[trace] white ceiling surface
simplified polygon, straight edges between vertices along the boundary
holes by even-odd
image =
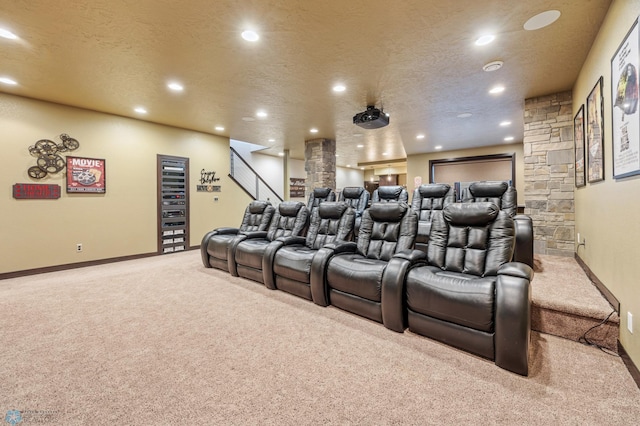
[[[293,158],[304,159],[304,140],[329,137],[337,142],[338,164],[342,166],[403,159],[408,154],[432,152],[437,144],[445,150],[500,144],[509,135],[522,141],[524,99],[571,89],[609,6],[611,0],[407,0],[401,1],[291,0],[0,0],[0,25],[21,37],[16,41],[0,38],[0,75],[18,80],[18,86],[0,85],[0,91],[215,134],[270,147],[266,152],[274,155],[287,148]],[[381,129],[363,130],[352,123],[353,115],[366,109],[366,104],[374,104],[390,114],[391,125]],[[522,25],[534,15],[550,9],[560,10],[562,16],[549,27],[526,32]],[[262,39],[251,44],[239,36],[247,28],[255,29]],[[485,33],[495,33],[495,42],[478,47],[473,42]],[[484,63],[503,60],[504,68],[490,73],[482,71]],[[171,93],[165,85],[175,79],[186,87],[182,93]],[[489,95],[488,90],[498,83],[507,89],[500,95]],[[268,118],[245,121],[243,117],[255,117],[258,109],[267,112]],[[346,92],[336,94],[331,89],[337,82],[346,85]],[[143,105],[149,113],[142,117],[132,110]],[[498,126],[504,119],[513,122],[509,127]],[[462,113],[474,114],[466,119],[456,117]],[[320,131],[316,134],[308,132],[313,126]],[[217,124],[226,130],[215,131]]]

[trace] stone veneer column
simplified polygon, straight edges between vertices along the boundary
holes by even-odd
[[[314,188],[323,187],[336,188],[336,140],[320,138],[311,140],[305,141],[305,170],[307,174],[305,184],[306,198]]]
[[[525,100],[524,125],[524,145],[525,213],[532,217],[534,228],[534,253],[567,256],[574,256],[574,237],[575,221],[574,198],[574,158],[572,93],[569,91]]]

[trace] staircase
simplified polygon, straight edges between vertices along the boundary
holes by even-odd
[[[268,184],[247,162],[232,146],[230,149],[230,172],[229,177],[235,182],[254,200],[259,200],[270,201],[275,207],[283,200]]]

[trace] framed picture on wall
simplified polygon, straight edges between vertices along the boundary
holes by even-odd
[[[640,113],[638,109],[638,72],[640,64],[638,21],[637,19],[611,59],[612,140],[612,152],[613,174],[614,179],[640,174]]]
[[[106,193],[106,178],[105,159],[100,159],[66,156],[67,170],[66,174],[67,188],[68,193]]]
[[[587,152],[587,175],[589,183],[596,182],[604,180],[604,134],[603,130],[604,126],[603,99],[602,92],[603,82],[603,77],[601,76],[587,98],[586,107],[586,115],[585,128]]]
[[[585,145],[584,122],[584,105],[581,105],[577,113],[574,118],[574,133],[575,155],[575,166],[574,170],[575,174],[575,187],[582,187],[586,185],[585,162]]]

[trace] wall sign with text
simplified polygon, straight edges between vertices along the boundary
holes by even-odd
[[[89,158],[66,156],[67,166],[67,192],[88,193],[106,193],[105,160]]]

